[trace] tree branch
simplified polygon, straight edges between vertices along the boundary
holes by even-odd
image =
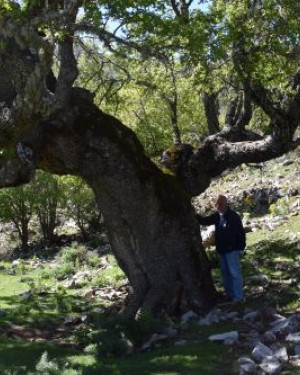
[[[77,62],[76,57],[75,59],[73,48],[74,30],[78,9],[80,2],[75,0],[68,5],[65,13],[68,15],[65,17],[66,23],[66,27],[65,31],[69,34],[65,36],[63,41],[59,43],[59,53],[60,65],[56,89],[55,91],[57,108],[62,108],[69,98],[72,86],[78,75]]]
[[[120,45],[125,46],[140,53],[143,60],[147,60],[149,57],[153,57],[162,62],[166,62],[166,58],[164,54],[154,49],[139,44],[133,41],[127,40],[124,39],[104,29],[100,29],[92,25],[87,24],[83,23],[80,23],[75,26],[75,31],[82,33],[89,33],[98,37],[107,47],[111,49],[111,42],[114,42]]]

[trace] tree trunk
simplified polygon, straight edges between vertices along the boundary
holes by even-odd
[[[133,132],[124,126],[116,119],[103,113],[88,101],[74,99],[69,108],[64,110],[63,116],[75,114],[75,120],[61,127],[54,125],[60,122],[42,124],[42,131],[44,139],[39,167],[57,173],[71,173],[79,175],[85,179],[93,189],[108,228],[111,247],[120,266],[127,276],[133,289],[132,298],[126,312],[134,316],[141,307],[155,312],[168,311],[170,314],[179,289],[189,307],[200,312],[206,310],[215,302],[216,294],[211,278],[208,261],[202,246],[199,229],[189,197],[179,186],[175,178],[165,174],[160,170],[145,156],[142,148]]]

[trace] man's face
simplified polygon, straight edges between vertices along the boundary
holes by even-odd
[[[216,209],[220,212],[218,213],[224,214],[227,210],[228,206],[227,201],[225,197],[218,197],[216,201],[215,208],[216,206]]]

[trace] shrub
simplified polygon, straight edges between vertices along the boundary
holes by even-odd
[[[101,264],[101,257],[96,253],[89,252],[87,255],[87,264],[91,267],[95,268],[100,266]]]
[[[57,280],[62,280],[68,277],[69,276],[73,275],[76,271],[73,264],[69,262],[67,262],[62,265],[55,268],[54,274]]]
[[[68,247],[63,251],[62,256],[62,260],[67,263],[72,263],[74,267],[78,267],[82,265],[85,262],[87,253],[85,246],[74,243],[72,246]]]

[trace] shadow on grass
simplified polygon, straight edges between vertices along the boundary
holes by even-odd
[[[4,310],[6,314],[0,318],[0,326],[4,325],[8,322],[34,328],[44,328],[51,329],[51,325],[61,324],[68,313],[81,312],[82,309],[79,297],[65,294],[53,293],[46,293],[43,295],[34,295],[28,300],[24,300],[19,296],[4,296],[0,297],[0,305],[10,306]]]
[[[208,346],[200,346],[196,344],[191,344],[184,347],[174,347],[166,348],[162,350],[156,349],[148,353],[141,354],[128,357],[104,359],[88,356],[80,355],[69,349],[55,347],[48,344],[40,344],[19,342],[14,340],[6,340],[0,339],[0,366],[1,374],[28,374],[35,373],[35,366],[44,352],[47,351],[49,360],[55,360],[57,364],[63,368],[63,364],[68,363],[67,370],[60,370],[59,374],[67,373],[89,375],[97,375],[101,374],[110,375],[157,375],[161,374],[176,375],[197,375],[201,374],[210,375],[230,375],[237,372],[234,365],[235,359],[229,354],[227,349],[215,344],[211,344]],[[69,372],[72,370],[77,372]]]
[[[83,368],[83,375],[94,375],[102,373],[108,375],[157,375],[161,374],[172,375],[197,375],[201,374],[210,375],[231,375],[237,372],[235,365],[236,361],[232,354],[228,354],[228,348],[212,343],[201,345],[196,343],[192,343],[181,347],[169,347],[162,349],[155,349],[148,353],[140,354],[133,357],[120,358],[109,362],[107,360],[89,367]]]
[[[103,314],[97,314],[92,325],[86,328],[86,332],[82,332],[85,336],[78,346],[70,348],[59,346],[49,342],[37,343],[29,340],[0,337],[0,374],[36,374],[35,368],[43,353],[47,351],[49,360],[54,361],[60,367],[59,374],[66,374],[145,375],[154,375],[164,374],[168,375],[219,374],[227,375],[235,373],[234,368],[236,361],[233,355],[228,352],[228,348],[207,341],[207,332],[193,331],[193,340],[189,339],[185,346],[176,346],[172,340],[165,342],[161,348],[156,348],[144,353],[138,352],[130,355],[118,354],[118,349],[122,343],[122,332],[126,332],[127,337],[135,338],[136,343],[141,337],[145,338],[151,334],[153,321],[146,317],[144,321],[125,322],[119,317],[114,317]],[[57,326],[62,325],[66,312],[73,311],[82,312],[83,308],[88,309],[87,303],[79,300],[78,297],[63,295],[64,306],[57,307],[57,296],[47,294],[43,296],[34,296],[31,300],[23,301],[18,297],[3,297],[1,302],[9,303],[12,307],[0,321],[0,329],[3,333],[9,324],[18,324],[31,329],[55,330]],[[83,349],[91,343],[97,344],[97,352],[92,354],[86,354]],[[75,335],[70,333],[66,340],[76,340],[76,335],[80,334],[80,328],[72,327],[77,331]]]

